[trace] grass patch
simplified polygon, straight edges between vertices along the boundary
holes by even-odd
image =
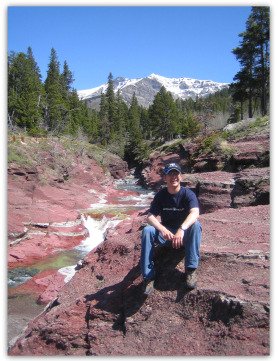
[[[15,144],[10,145],[12,146],[8,146],[8,150],[7,157],[8,163],[15,163],[20,166],[26,166],[28,167],[36,165],[36,163],[32,155],[29,154],[28,150],[24,149],[22,149],[19,145]]]
[[[251,130],[255,129],[256,131],[259,130],[266,128],[268,125],[269,127],[269,117],[267,116],[263,116],[265,117],[257,118],[253,123],[252,121],[249,125],[249,127]]]
[[[259,117],[249,123],[245,125],[244,124],[238,128],[232,129],[234,130],[228,130],[224,132],[227,133],[227,139],[232,140],[238,140],[247,136],[258,134],[259,134],[265,131],[269,131],[269,119],[268,115],[263,117]]]
[[[119,160],[118,156],[114,155],[101,146],[94,145],[82,140],[73,139],[68,136],[62,136],[60,137],[48,135],[47,137],[32,137],[26,133],[18,134],[13,133],[8,135],[8,164],[13,163],[18,166],[31,167],[40,167],[39,179],[42,184],[47,184],[48,180],[53,179],[64,181],[68,179],[72,170],[76,164],[87,164],[92,158],[106,172],[108,168],[109,164],[117,163]]]
[[[22,152],[18,152],[17,149],[13,149],[9,148],[8,153],[8,163],[16,163],[22,165],[24,165],[26,162],[26,160],[21,153]]]
[[[200,145],[199,154],[203,153],[218,154],[227,156],[231,156],[235,153],[236,149],[227,142],[234,140],[239,140],[248,136],[254,135],[269,130],[269,120],[268,116],[257,118],[257,119],[247,124],[235,129],[231,130],[220,131],[212,133],[207,136],[200,141]]]
[[[201,141],[200,152],[203,153],[217,153],[222,152],[223,149],[228,149],[228,145],[226,140],[228,135],[224,132],[214,132],[205,138]]]

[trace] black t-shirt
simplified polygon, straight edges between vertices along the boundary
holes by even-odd
[[[166,187],[158,192],[155,196],[151,204],[149,212],[155,216],[160,215],[161,219],[161,223],[166,227],[179,228],[188,215],[191,208],[198,208],[199,206],[197,198],[194,192],[188,188],[182,187],[178,193],[174,194],[169,193]]]

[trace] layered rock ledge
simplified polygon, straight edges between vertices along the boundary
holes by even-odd
[[[189,292],[184,288],[183,267],[183,252],[179,250],[158,250],[156,256],[158,275],[155,285],[155,292],[148,298],[143,297],[139,263],[140,255],[140,235],[145,216],[139,214],[122,223],[115,229],[109,232],[104,243],[86,256],[80,269],[69,283],[65,285],[45,311],[29,324],[23,335],[9,351],[9,355],[103,355],[156,356],[192,355],[196,356],[217,355],[237,356],[242,355],[269,355],[269,206],[253,206],[237,209],[224,209],[200,216],[204,232],[201,250],[201,263],[197,290]]]

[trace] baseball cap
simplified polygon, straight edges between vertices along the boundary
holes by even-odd
[[[166,175],[173,170],[175,170],[179,172],[180,174],[181,172],[181,167],[176,163],[171,163],[167,164],[164,168],[163,173]]]

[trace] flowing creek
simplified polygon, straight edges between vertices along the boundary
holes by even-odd
[[[88,229],[89,236],[85,239],[76,247],[70,250],[63,250],[47,257],[43,260],[35,263],[28,267],[19,267],[8,271],[8,318],[7,322],[8,330],[8,343],[12,344],[14,341],[27,325],[30,320],[34,319],[37,315],[43,311],[46,306],[37,304],[37,295],[27,294],[23,294],[17,291],[17,287],[24,283],[35,275],[46,270],[56,270],[64,276],[65,283],[69,281],[75,273],[75,268],[79,261],[83,259],[85,255],[95,248],[104,241],[107,230],[114,227],[125,218],[127,217],[130,210],[147,208],[154,193],[145,189],[138,185],[136,180],[132,175],[122,180],[115,181],[115,188],[123,191],[127,191],[127,196],[121,196],[114,199],[112,204],[107,203],[105,195],[99,195],[99,202],[91,205],[88,209],[83,211],[87,216],[82,216],[83,225]]]

